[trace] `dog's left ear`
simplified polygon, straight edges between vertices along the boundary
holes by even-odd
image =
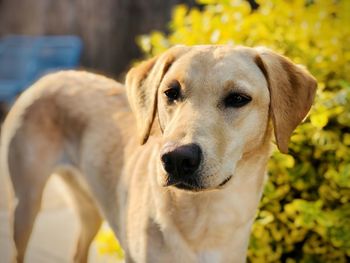
[[[164,76],[176,59],[188,49],[188,47],[182,46],[175,46],[164,53],[158,56],[144,62],[131,69],[127,74],[126,79],[126,86],[127,96],[132,110],[136,118],[138,133],[139,131],[140,143],[143,144],[146,142],[149,136],[156,113],[157,97],[157,91]]]
[[[308,72],[301,67],[295,64],[288,59],[266,48],[257,48],[258,54],[256,58],[256,62],[264,74],[267,80],[270,93],[270,108],[276,141],[278,147],[281,152],[286,153],[288,152],[288,144],[292,133],[297,126],[305,117],[310,109],[316,92],[317,82]]]

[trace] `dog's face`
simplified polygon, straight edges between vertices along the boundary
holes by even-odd
[[[159,173],[159,182],[164,185],[174,184],[177,188],[192,189],[205,189],[218,188],[228,182],[234,173],[236,164],[243,154],[252,150],[262,143],[268,123],[269,94],[265,77],[252,58],[238,51],[227,48],[204,47],[200,48],[193,48],[174,62],[163,79],[158,90],[158,110],[159,122],[163,132],[163,139],[164,143],[161,154],[163,172]]]
[[[162,144],[159,156],[158,183],[163,186],[173,186],[180,189],[196,191],[221,188],[233,178],[238,161],[246,154],[259,149],[269,138],[269,118],[273,121],[277,144],[282,151],[286,151],[289,138],[296,125],[304,118],[311,105],[316,85],[313,78],[288,60],[265,49],[235,48],[227,46],[205,46],[185,47],[173,47],[162,55],[136,67],[127,76],[128,97],[136,116],[143,143],[147,140],[154,119],[157,115],[162,134]]]

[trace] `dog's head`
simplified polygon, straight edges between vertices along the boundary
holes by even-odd
[[[158,119],[159,125],[162,132],[162,145],[159,157],[159,170],[158,181],[161,185],[196,191],[219,188],[229,181],[235,171],[238,162],[244,155],[257,150],[269,139],[269,123],[271,118],[278,148],[283,152],[287,152],[289,139],[293,131],[306,115],[311,106],[316,88],[316,80],[304,70],[287,59],[267,49],[223,46],[176,46],[159,56],[137,66],[128,73],[126,82],[128,99],[135,115],[142,145],[148,139],[154,119]]]

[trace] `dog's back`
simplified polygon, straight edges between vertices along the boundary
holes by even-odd
[[[76,261],[85,260],[84,250],[100,226],[100,207],[91,196],[93,194],[101,203],[108,204],[110,201],[108,196],[113,194],[115,190],[111,188],[118,174],[118,165],[115,171],[108,172],[105,161],[100,158],[101,153],[113,152],[113,162],[117,162],[118,156],[122,155],[121,151],[124,147],[119,128],[121,120],[131,118],[124,94],[124,87],[116,82],[107,78],[86,72],[67,71],[49,75],[40,80],[21,95],[12,108],[3,125],[1,143],[1,166],[2,172],[8,172],[12,181],[15,196],[18,202],[15,209],[14,234],[15,241],[18,252],[18,261],[22,261],[35,218],[39,210],[43,189],[50,175],[54,172],[61,175],[71,188],[79,215],[83,218],[84,229],[90,229],[88,233],[81,233],[84,237],[78,245],[78,251],[75,257]],[[106,178],[96,182],[96,189],[89,187],[89,180],[95,180],[94,174],[103,174]],[[105,168],[106,172],[101,173],[101,169]]]
[[[80,141],[84,139],[84,131],[94,132],[93,126],[98,125],[102,122],[109,122],[109,126],[114,126],[119,124],[112,121],[111,116],[124,111],[128,112],[128,107],[125,98],[123,86],[112,80],[101,76],[85,72],[71,71],[66,71],[49,75],[41,79],[20,96],[9,113],[3,125],[1,145],[1,154],[4,167],[8,164],[8,168],[12,179],[14,179],[15,174],[22,157],[28,161],[32,161],[42,158],[52,158],[51,164],[69,164],[78,165]],[[48,151],[54,151],[56,156],[49,157]],[[25,178],[19,178],[22,182]]]

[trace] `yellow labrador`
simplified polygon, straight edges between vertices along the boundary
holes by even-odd
[[[252,223],[262,193],[273,130],[279,150],[286,153],[290,136],[309,111],[315,94],[316,82],[312,76],[286,58],[266,49],[224,46],[176,46],[159,56],[136,66],[127,75],[126,88],[112,80],[91,73],[69,71],[50,75],[40,80],[20,97],[9,114],[4,124],[2,138],[2,167],[8,170],[14,186],[14,192],[18,202],[14,213],[14,238],[18,253],[17,260],[22,263],[35,218],[39,210],[43,188],[50,174],[59,173],[71,188],[82,227],[74,259],[78,263],[86,261],[88,248],[101,223],[101,216],[107,220],[124,248],[127,262],[244,262]]]

